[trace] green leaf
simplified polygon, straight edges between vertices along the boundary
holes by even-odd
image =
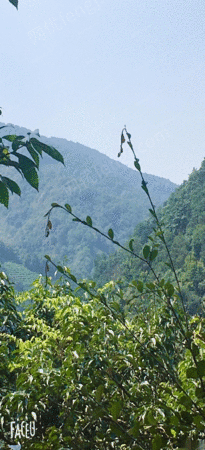
[[[204,428],[204,424],[203,417],[198,414],[197,416],[196,414],[193,420],[196,425],[197,428],[201,430],[205,429]]]
[[[174,286],[168,281],[164,286],[167,291],[168,295],[171,297],[174,293]]]
[[[123,153],[123,149],[121,144],[120,149],[120,153],[119,151],[118,156],[119,158],[122,153]]]
[[[86,222],[88,225],[88,226],[92,227],[92,220],[90,216],[87,216],[86,218]]]
[[[156,425],[157,423],[157,421],[154,417],[151,411],[149,411],[147,417],[148,423],[152,425]]]
[[[122,131],[121,136],[121,146],[125,141],[125,139]]]
[[[103,385],[99,385],[96,390],[95,397],[97,402],[100,402],[104,391],[104,387]]]
[[[0,164],[4,165],[9,166],[15,167],[18,172],[23,176],[22,173],[21,169],[18,162],[14,161],[11,161],[10,159],[6,159],[4,160],[0,160]]]
[[[144,292],[143,291],[144,286],[142,281],[140,279],[137,283],[137,288],[140,293]]]
[[[120,312],[121,310],[120,304],[116,301],[113,301],[111,304],[111,306],[115,311]]]
[[[24,176],[30,185],[36,189],[37,191],[38,189],[38,176],[35,168],[36,166],[36,164],[26,156],[19,154],[21,153],[16,153],[17,157],[18,155],[19,162],[19,166]]]
[[[18,0],[10,0],[8,1],[18,9]]]
[[[192,404],[192,402],[190,398],[185,395],[183,395],[179,400],[179,404],[181,404],[187,407],[187,408],[191,408]]]
[[[150,257],[150,261],[152,261],[156,258],[158,254],[158,250],[155,249],[151,251],[150,254],[149,259]]]
[[[68,204],[66,204],[64,205],[67,210],[71,213],[72,211],[72,209],[70,205]]]
[[[181,415],[183,419],[186,423],[186,425],[190,425],[192,422],[192,415],[187,411],[181,411]]]
[[[2,138],[10,142],[12,142],[16,139],[16,135],[5,135],[7,136],[3,136]]]
[[[62,266],[58,265],[57,266],[57,270],[62,273],[64,274],[64,270]]]
[[[141,171],[141,168],[139,163],[138,160],[135,160],[134,163],[135,168],[139,171]],[[128,143],[129,145],[129,142]]]
[[[12,148],[15,154],[16,152],[20,147],[25,146],[25,143],[22,142],[17,139],[15,139],[12,143]]]
[[[155,286],[156,287],[154,283],[150,282],[148,282],[147,284],[146,282],[146,287],[150,290],[155,290]]]
[[[4,205],[4,206],[8,208],[9,198],[9,193],[7,188],[3,182],[1,180],[0,182],[0,203]]]
[[[22,169],[24,176],[29,184],[38,191],[38,184],[39,182],[37,173],[35,169],[34,168],[32,169],[26,170]]]
[[[109,236],[112,241],[114,237],[114,233],[112,229],[110,228],[108,231],[108,236]]]
[[[149,257],[150,253],[150,247],[147,245],[145,245],[143,249],[143,254],[145,259],[147,259]]]
[[[191,367],[186,370],[186,374],[187,378],[191,378],[196,379],[198,378],[197,369],[193,366]]]
[[[159,450],[164,447],[164,445],[162,437],[159,435],[157,435],[153,438],[152,443],[152,449],[155,450]]]
[[[129,247],[132,252],[133,252],[133,243],[134,239],[131,239],[129,242]]]
[[[128,430],[128,434],[134,437],[135,438],[137,438],[139,434],[140,424],[141,423],[136,422],[134,426],[135,427],[133,427]],[[137,448],[137,447],[133,447],[134,449]],[[138,447],[140,449],[142,447]]]
[[[199,349],[198,345],[197,345],[193,343],[192,342],[192,347],[191,345],[193,355],[196,356],[200,355],[199,354]]]
[[[195,395],[199,398],[203,398],[204,396],[204,392],[202,388],[198,387],[195,389]]]
[[[129,141],[127,142],[131,149],[133,150],[133,147],[131,142]]]
[[[35,138],[31,138],[29,142],[31,146],[32,146],[34,150],[38,152],[40,155],[41,157],[42,155],[42,149],[40,145],[37,145],[41,143]],[[32,141],[37,141],[35,142]],[[34,144],[34,143],[35,143],[35,147]]]
[[[143,180],[142,183],[141,188],[142,186],[142,188],[145,192],[147,195],[149,193],[146,185],[148,184]]]
[[[80,218],[79,220],[76,216],[76,218],[72,219],[73,221],[80,222]]]
[[[17,183],[10,179],[6,177],[1,176],[2,180],[6,185],[9,190],[13,193],[11,194],[15,193],[20,196],[21,195],[21,191]]]
[[[122,406],[122,402],[120,401],[114,401],[111,406],[110,411],[112,416],[114,420],[117,420],[119,417],[121,412]]]
[[[44,255],[45,258],[49,261],[51,261],[51,259],[49,255]]]
[[[37,168],[39,168],[39,154],[34,150],[32,144],[31,146],[30,142],[26,142],[26,144],[25,145],[28,151],[32,157],[36,164]]]
[[[205,360],[200,360],[202,361],[198,361],[197,364],[197,372],[199,376],[200,377],[201,377],[205,376]]]
[[[42,150],[54,159],[64,164],[64,159],[60,152],[57,151],[54,147],[50,146],[47,145],[39,141],[35,138],[31,138],[30,141],[35,149],[36,150],[41,154],[42,154]]]
[[[134,279],[131,283],[131,285],[132,285],[137,288],[140,293],[144,292],[143,291],[144,286],[142,281],[141,280],[135,281]]]
[[[176,416],[172,416],[170,419],[170,423],[175,426],[178,426],[179,422],[179,418]],[[171,390],[170,393],[171,394],[172,394]]]
[[[22,135],[18,135],[17,137],[16,135],[16,140],[21,140],[25,138],[26,137]],[[25,144],[24,141],[23,144]]]
[[[61,206],[57,203],[54,202],[50,204],[52,205],[50,206],[54,207],[58,207]]]
[[[76,277],[72,274],[70,274],[70,278],[75,282],[77,281]]]

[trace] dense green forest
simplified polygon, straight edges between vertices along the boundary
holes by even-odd
[[[170,251],[173,258],[176,270],[180,279],[184,296],[191,312],[195,313],[203,300],[205,296],[205,161],[204,159],[199,170],[194,170],[186,181],[172,193],[164,206],[158,209],[158,214],[162,223]],[[144,264],[131,255],[126,255],[121,249],[108,257],[106,255],[98,257],[95,263],[94,279],[97,280],[99,287],[110,280],[124,279],[124,287],[130,281],[139,277],[144,280],[152,280],[153,276]],[[154,219],[150,213],[150,218],[138,224],[130,238],[134,238],[133,247],[136,252],[140,253],[143,246],[152,242],[147,238],[151,235],[153,239],[155,234],[152,230],[154,226]],[[163,249],[161,244],[158,258],[154,261],[154,267],[158,273],[166,279],[174,279],[170,269],[166,264],[167,260],[166,249]]]
[[[96,226],[100,226],[105,233],[110,227],[114,229],[119,240],[124,243],[138,223],[148,216],[148,202],[141,191],[139,174],[135,171],[95,150],[73,142],[58,138],[47,138],[41,136],[41,142],[54,147],[64,156],[65,167],[44,154],[39,167],[39,193],[33,189],[22,180],[17,172],[14,176],[14,180],[19,183],[22,191],[21,197],[11,196],[8,211],[0,204],[0,258],[2,267],[14,282],[17,290],[27,290],[40,273],[44,275],[44,254],[49,252],[56,261],[61,262],[66,256],[68,266],[80,277],[92,277],[92,272],[97,254],[102,253],[109,254],[113,249],[112,243],[106,241],[90,229],[84,229],[80,224],[76,224],[61,211],[53,215],[52,221],[53,227],[48,238],[45,237],[45,226],[46,222],[44,215],[52,202],[67,203],[71,204],[75,213],[85,217],[91,215]],[[154,202],[157,206],[163,203],[175,189],[176,185],[168,180],[151,175],[146,175]],[[6,134],[27,135],[31,130],[10,125],[1,130],[1,135]],[[2,175],[10,176],[10,168],[2,167],[1,171]],[[26,154],[25,149],[21,149],[21,154]]]

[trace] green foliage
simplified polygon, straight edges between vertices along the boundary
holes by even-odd
[[[38,191],[38,185],[39,181],[37,171],[39,168],[39,153],[42,157],[42,152],[46,153],[54,159],[64,164],[63,156],[55,149],[39,141],[35,138],[31,138],[28,135],[28,141],[24,136],[6,135],[0,139],[0,164],[9,167],[14,167],[27,181],[30,185]],[[7,177],[0,175],[0,201],[7,209],[9,202],[9,190],[14,193],[20,196],[21,192],[20,188],[16,182]],[[32,158],[31,159],[17,151],[23,148],[26,148]],[[11,143],[11,148],[5,145],[4,141]],[[11,155],[18,159],[18,161],[11,159]],[[17,8],[17,2],[12,2],[16,6]]]
[[[75,292],[57,282],[53,286],[48,279],[48,288],[43,287],[41,280],[34,282],[32,291],[24,293],[17,297],[18,304],[28,303],[21,318],[19,336],[12,340],[7,334],[1,341],[1,352],[5,351],[4,338],[15,343],[10,354],[6,353],[8,374],[12,377],[7,386],[6,391],[2,391],[1,414],[4,418],[3,437],[8,437],[8,420],[16,419],[16,412],[18,407],[19,418],[30,417],[33,411],[37,419],[37,433],[31,441],[22,438],[21,443],[25,449],[39,448],[48,449],[53,445],[57,448],[91,448],[95,450],[113,447],[131,449],[138,445],[140,449],[172,449],[174,445],[180,448],[191,435],[193,440],[203,437],[205,422],[204,410],[205,406],[201,383],[205,376],[205,319],[189,318],[189,339],[183,338],[177,322],[178,317],[182,326],[186,328],[185,318],[180,308],[176,308],[178,316],[174,319],[171,311],[162,299],[158,306],[152,306],[123,322],[123,312],[119,306],[118,285],[112,282],[95,291],[92,283],[84,282],[84,288],[88,295],[85,302],[80,301]],[[191,336],[193,354],[187,346]],[[1,362],[5,368],[6,359]],[[140,283],[136,288],[141,291]],[[15,392],[12,388],[15,381]]]
[[[171,234],[165,234],[162,222],[163,213],[157,214],[131,142],[131,136],[124,127],[121,136],[120,156],[126,135],[142,180],[142,187],[151,204],[152,215],[139,239],[130,239],[128,249],[115,240],[112,228],[106,234],[94,227],[90,215],[84,221],[74,214],[67,203],[64,207],[54,202],[47,214],[46,233],[53,227],[50,218],[53,208],[60,208],[74,217],[80,224],[91,228],[118,246],[140,264],[144,272],[143,276],[128,282],[129,295],[121,282],[110,281],[98,289],[94,281],[78,280],[68,267],[54,263],[49,255],[45,255],[46,263],[46,286],[41,279],[34,281],[32,291],[19,294],[16,300],[19,307],[26,305],[22,312],[18,312],[11,297],[13,293],[5,283],[6,275],[1,271],[2,289],[2,326],[7,326],[0,333],[0,352],[3,358],[0,364],[0,401],[1,426],[0,439],[10,443],[8,423],[12,420],[21,420],[32,416],[37,422],[37,432],[31,440],[20,438],[24,449],[84,449],[169,450],[186,448],[188,440],[195,447],[198,440],[205,437],[205,320],[202,308],[200,316],[190,316],[185,309],[183,295],[167,242]],[[201,278],[204,277],[203,264],[196,260],[186,259],[188,275],[194,278],[195,289],[201,289]],[[163,250],[167,257],[166,265],[173,277],[162,277],[155,271],[159,256]],[[64,276],[53,285],[47,274],[51,265]],[[142,257],[137,253],[142,243]],[[152,277],[145,276],[145,269]],[[5,369],[5,381],[1,376]],[[146,234],[150,227],[153,232]],[[199,242],[197,234],[194,242]]]
[[[170,252],[174,257],[174,265],[182,285],[182,289],[185,300],[189,308],[190,312],[195,313],[200,306],[201,302],[205,296],[204,272],[205,268],[205,228],[204,223],[205,217],[204,212],[205,184],[204,186],[205,172],[205,159],[199,170],[193,172],[190,176],[188,181],[183,183],[169,198],[164,206],[157,209],[157,214],[160,220],[164,225],[164,235],[169,246]],[[150,208],[151,217],[147,220],[136,226],[133,236],[128,242],[129,248],[133,251],[139,253],[142,246],[144,245],[143,256],[154,261],[154,269],[164,277],[173,281],[174,277],[170,263],[168,262],[166,249],[163,244],[161,235],[153,231],[156,213]],[[153,275],[147,269],[143,262],[134,258],[130,255],[126,255],[121,249],[118,252],[113,254],[107,259],[98,257],[95,263],[95,270],[93,276],[97,281],[99,286],[111,279],[114,274],[121,274],[125,282],[140,276],[144,279],[153,279]],[[148,251],[151,242],[156,245],[157,242],[160,247],[152,249],[150,255]],[[118,279],[117,275],[112,279]],[[130,242],[132,242],[132,247],[130,247]]]

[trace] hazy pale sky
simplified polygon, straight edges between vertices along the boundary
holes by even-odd
[[[11,123],[31,129],[39,128],[41,135],[60,137],[94,148],[116,160],[119,151],[121,130],[125,124],[132,137],[132,142],[143,171],[167,178],[179,184],[192,172],[193,167],[199,168],[205,155],[205,0],[74,0],[19,0],[18,12],[7,0],[1,0],[0,9],[1,26],[0,31],[0,105],[3,109],[2,122]],[[127,147],[119,160],[133,169],[132,154]]]

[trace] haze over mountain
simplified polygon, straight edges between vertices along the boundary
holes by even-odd
[[[87,227],[73,222],[71,216],[64,211],[57,209],[53,210],[51,217],[53,227],[48,238],[45,237],[46,219],[44,215],[49,209],[52,202],[56,202],[62,205],[69,202],[74,213],[84,220],[87,215],[92,216],[93,224],[107,234],[108,229],[113,228],[117,241],[124,243],[133,232],[136,225],[148,216],[149,203],[142,189],[139,173],[95,150],[65,139],[42,136],[38,139],[62,152],[65,162],[65,167],[45,154],[40,161],[39,178],[39,193],[32,189],[24,179],[11,168],[1,167],[0,173],[14,179],[20,186],[22,193],[21,198],[16,195],[10,196],[9,206],[8,210],[0,204],[0,261],[4,270],[16,283],[15,287],[19,290],[28,289],[30,284],[41,272],[44,276],[45,259],[44,255],[49,254],[55,263],[62,263],[67,256],[67,264],[78,277],[92,277],[94,262],[97,254],[104,252],[108,254],[115,249],[113,245],[104,238]],[[161,205],[177,187],[169,180],[152,175],[144,174],[156,206]],[[8,134],[25,135],[32,130],[8,124],[1,132],[0,137]],[[22,154],[28,155],[26,149],[21,149]],[[116,145],[116,154],[118,149]]]

